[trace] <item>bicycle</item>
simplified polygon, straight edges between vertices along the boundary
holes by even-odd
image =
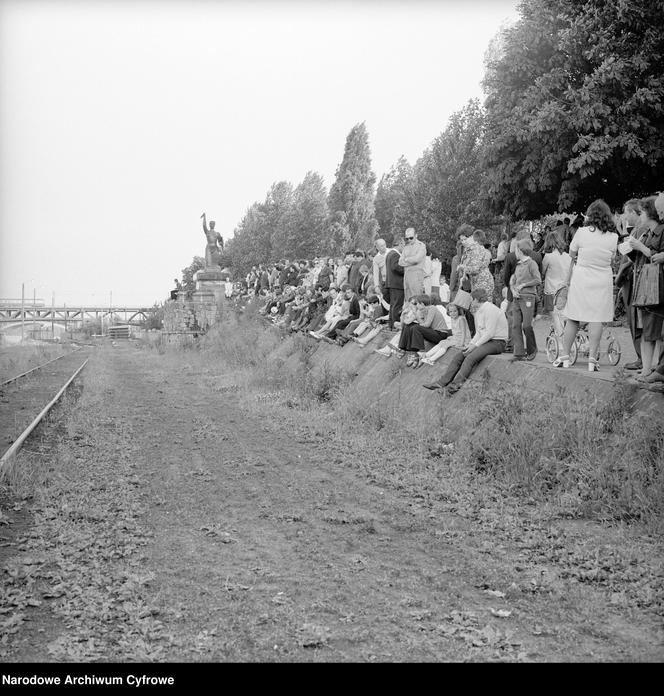
[[[555,293],[553,315],[553,323],[546,339],[546,351],[547,359],[552,363],[558,358],[560,354],[565,323],[562,311],[566,307],[568,286],[564,286]],[[579,356],[590,357],[590,340],[587,330],[587,323],[580,324],[570,351],[569,359],[570,365],[574,365]],[[614,366],[619,363],[621,356],[621,348],[618,339],[610,332],[604,336],[604,330],[602,337],[606,339],[606,349],[604,353],[607,357],[610,364]],[[599,362],[603,351],[599,350],[595,358]],[[614,315],[615,313],[615,301],[614,303]]]
[[[570,350],[569,361],[573,366],[579,357],[590,357],[590,340],[587,330],[587,324],[583,324],[579,328],[576,336]],[[599,361],[603,354],[607,357],[609,363],[613,366],[617,365],[621,358],[621,348],[618,340],[610,331],[602,337],[606,342],[606,348],[604,351],[600,350],[595,358]],[[560,354],[562,346],[562,334],[557,333],[553,325],[546,339],[546,350],[547,360],[552,363],[557,359]]]

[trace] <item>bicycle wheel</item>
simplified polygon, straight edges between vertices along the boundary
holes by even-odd
[[[579,351],[578,338],[576,338],[571,346],[569,359],[570,361],[570,365],[574,365],[577,360]]]
[[[611,338],[607,345],[607,356],[610,363],[613,367],[619,363],[621,356],[621,348],[619,343],[617,339]]]
[[[551,332],[546,339],[546,353],[547,359],[551,364],[558,358],[559,352],[559,344],[558,339],[554,332]]]

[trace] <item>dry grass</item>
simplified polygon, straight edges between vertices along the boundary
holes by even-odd
[[[380,461],[400,462],[389,478],[401,481],[411,475],[417,486],[431,487],[426,480],[433,464],[446,466],[448,473],[455,472],[459,480],[480,480],[507,494],[556,506],[559,514],[600,519],[638,520],[657,530],[664,520],[664,423],[630,412],[632,388],[619,378],[614,386],[614,396],[607,403],[561,395],[554,397],[480,382],[467,385],[454,399],[440,399],[439,411],[425,414],[415,427],[401,422],[402,403],[368,397],[353,382],[350,375],[324,364],[314,368],[310,357],[317,346],[300,335],[284,336],[272,328],[234,314],[215,327],[200,344],[198,360],[228,366],[244,392],[246,407],[268,412],[276,407],[299,413],[311,425],[344,446],[350,443],[358,459],[366,464],[378,450]],[[407,456],[398,455],[408,442]],[[377,475],[386,475],[383,464]]]
[[[27,343],[11,346],[7,346],[0,349],[0,381],[5,381],[69,351],[59,345],[44,343]]]

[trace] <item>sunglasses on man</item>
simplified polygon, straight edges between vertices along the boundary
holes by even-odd
[[[414,236],[409,236],[405,237],[406,242],[407,241],[411,241],[414,240]]]

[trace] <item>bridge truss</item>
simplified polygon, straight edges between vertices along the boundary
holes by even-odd
[[[125,324],[138,323],[147,319],[149,308],[123,307],[66,307],[22,306],[0,306],[0,331],[3,325],[27,323],[47,323],[63,325],[65,328],[83,324],[87,322],[121,318]]]

